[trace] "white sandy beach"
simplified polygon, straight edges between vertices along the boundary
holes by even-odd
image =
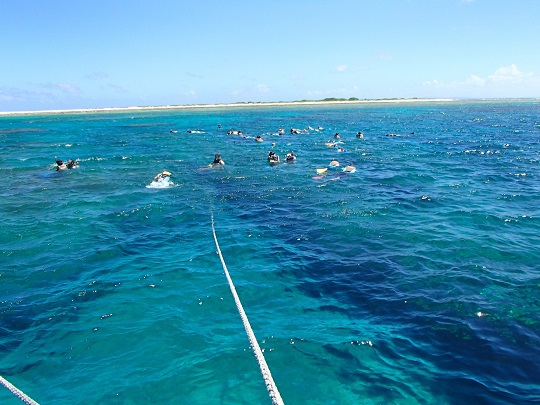
[[[385,99],[363,100],[310,101],[276,102],[242,102],[226,104],[193,104],[181,105],[149,106],[118,107],[102,108],[73,109],[65,110],[44,110],[26,111],[0,112],[0,116],[27,115],[60,114],[95,113],[108,112],[120,112],[133,111],[156,110],[174,110],[204,108],[221,108],[244,107],[269,106],[313,105],[328,104],[358,104],[381,103],[405,103],[428,102],[444,102],[455,101],[455,99],[430,99],[413,98],[409,99]]]

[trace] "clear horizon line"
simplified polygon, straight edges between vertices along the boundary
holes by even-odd
[[[521,98],[520,97],[514,98],[418,98],[392,98],[370,99],[351,99],[331,98],[319,100],[279,101],[249,101],[245,102],[223,103],[185,104],[176,104],[148,106],[108,107],[85,108],[63,109],[39,110],[13,111],[0,111],[0,116],[43,114],[64,114],[77,113],[100,112],[113,112],[147,110],[168,110],[198,108],[218,108],[257,106],[296,105],[331,104],[394,103],[429,102],[473,101],[514,100],[524,99],[537,100],[539,97]]]

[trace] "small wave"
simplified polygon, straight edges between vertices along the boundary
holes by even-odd
[[[158,189],[169,188],[173,187],[176,185],[172,182],[154,182],[154,181],[145,187],[148,188]]]

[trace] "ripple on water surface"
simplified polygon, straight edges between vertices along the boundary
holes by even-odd
[[[537,103],[518,101],[316,106],[163,111],[10,118],[0,128],[0,147],[9,153],[0,160],[0,171],[11,183],[0,190],[1,239],[4,264],[0,271],[2,374],[40,402],[121,403],[174,402],[183,397],[193,404],[224,403],[263,403],[269,399],[225,279],[211,233],[210,212],[214,214],[217,235],[231,275],[285,402],[322,404],[389,403],[536,403],[540,398],[538,290],[540,247]],[[316,172],[334,158],[357,167],[357,173]],[[157,172],[169,170],[176,188],[146,189]],[[297,162],[270,166],[266,159],[270,149],[282,156],[294,149]],[[80,160],[79,169],[55,173],[54,157]],[[227,165],[215,171],[206,166],[220,152]],[[339,131],[345,153],[325,145]],[[290,134],[288,128],[306,128],[308,133]],[[12,400],[8,392],[0,392],[0,403]],[[242,131],[246,136],[226,135],[230,128]],[[361,129],[365,139],[355,138]]]

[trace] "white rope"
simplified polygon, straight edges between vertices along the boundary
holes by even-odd
[[[275,384],[270,371],[256,338],[240,300],[235,287],[229,273],[221,252],[214,227],[214,219],[212,213],[212,230],[217,250],[219,256],[232,294],[250,342],[252,349],[257,360],[267,388],[270,397],[274,405],[283,405],[284,403]]]
[[[23,392],[17,388],[12,384],[1,376],[0,377],[0,383],[13,393],[15,395],[18,397],[24,402],[29,405],[39,405],[38,403],[29,397]]]

